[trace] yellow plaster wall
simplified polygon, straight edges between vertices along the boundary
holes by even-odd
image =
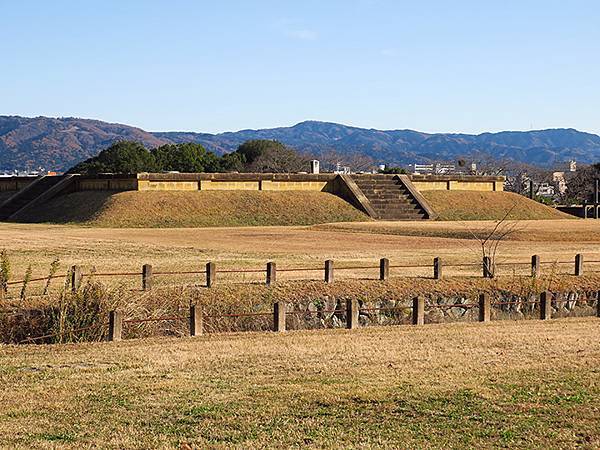
[[[435,190],[454,190],[477,191],[503,191],[503,182],[495,181],[411,181],[418,191]]]
[[[138,190],[143,191],[194,191],[198,190],[198,181],[158,181],[138,180]]]
[[[79,180],[77,184],[77,189],[81,191],[92,190],[138,190],[138,180],[132,179],[85,179],[83,180]]]
[[[259,190],[260,186],[260,181],[223,181],[201,180],[200,183],[200,190]]]
[[[412,181],[412,184],[419,190],[448,190],[448,182],[444,181]]]
[[[263,180],[260,184],[260,189],[266,191],[324,191],[328,183],[327,181],[277,181]]]

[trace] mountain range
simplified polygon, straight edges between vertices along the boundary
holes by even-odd
[[[215,134],[187,132],[149,132],[132,126],[109,123],[91,119],[6,116],[0,116],[0,170],[10,170],[42,167],[51,170],[63,171],[80,161],[95,155],[115,141],[122,140],[139,141],[149,148],[169,143],[195,142],[218,154],[234,151],[240,143],[250,139],[275,139],[300,151],[317,155],[332,151],[339,153],[358,153],[370,156],[375,162],[396,165],[437,161],[453,161],[460,157],[487,154],[499,159],[505,159],[547,167],[572,159],[582,163],[600,162],[600,136],[571,129],[553,129],[533,131],[511,131],[478,134],[426,133],[410,130],[385,130],[367,129],[326,122],[306,121],[290,127],[230,132]]]

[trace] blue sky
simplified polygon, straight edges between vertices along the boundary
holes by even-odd
[[[396,1],[388,0],[302,1],[152,1],[68,1],[0,0],[0,114],[86,117],[135,125],[151,131],[171,130],[218,131],[285,126],[309,119],[384,129],[414,129],[431,132],[476,132],[571,127],[600,134],[600,1]]]

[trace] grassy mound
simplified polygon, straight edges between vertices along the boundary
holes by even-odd
[[[103,191],[87,191],[74,193],[56,198],[39,208],[25,213],[16,219],[22,222],[49,223],[74,223],[108,227],[201,227],[277,225],[309,225],[327,222],[362,221],[369,220],[366,216],[337,196],[321,192],[200,191],[182,192],[145,192],[131,191],[118,193]]]
[[[517,194],[508,192],[449,191],[431,190],[433,191],[423,191],[422,193],[441,220],[502,220],[509,212],[508,219],[515,220],[534,220],[575,218],[571,216]]]

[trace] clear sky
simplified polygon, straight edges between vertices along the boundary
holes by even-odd
[[[0,114],[74,116],[131,124],[151,131],[184,130],[211,132],[290,125],[309,119],[384,129],[412,129],[431,132],[477,132],[516,129],[571,127],[600,134],[600,2],[596,0],[497,0],[398,1],[390,0],[275,0],[271,1],[113,0],[0,0]]]

